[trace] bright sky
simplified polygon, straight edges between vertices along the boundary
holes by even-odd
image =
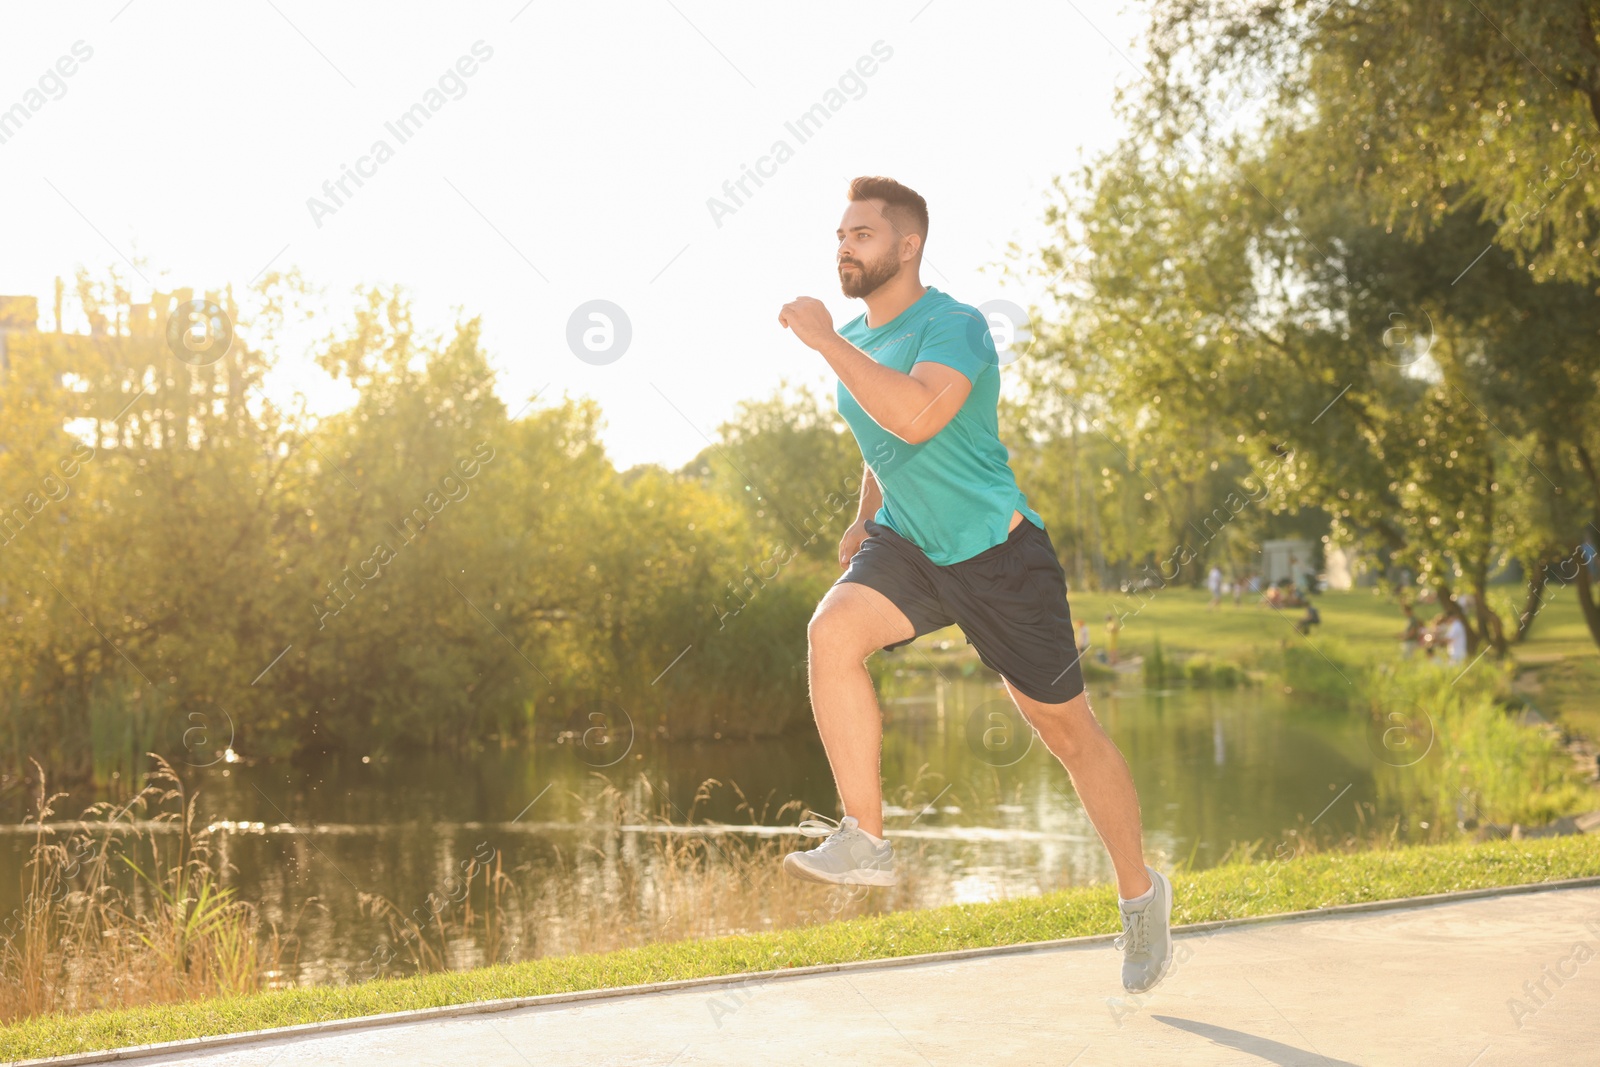
[[[776,325],[780,304],[802,293],[824,299],[841,325],[864,308],[838,291],[833,237],[850,177],[881,172],[913,186],[929,200],[932,222],[922,279],[975,306],[999,297],[1027,306],[1028,290],[1004,288],[996,270],[1009,243],[1035,244],[1049,181],[1114,141],[1113,91],[1138,77],[1130,64],[1144,9],[1089,0],[985,3],[915,0],[780,5],[671,0],[626,3],[322,4],[301,0],[246,0],[231,4],[111,0],[85,5],[7,4],[0,44],[0,189],[8,209],[0,251],[0,293],[37,295],[46,327],[54,277],[117,266],[144,300],[151,289],[246,287],[266,268],[298,267],[322,292],[318,333],[348,318],[357,285],[401,283],[414,295],[420,325],[444,332],[459,312],[482,317],[502,396],[515,412],[535,390],[596,397],[607,418],[606,443],[617,464],[687,461],[742,399],[768,396],[783,378],[832,390],[827,364]],[[592,299],[621,307],[632,329],[627,349],[610,362],[577,358],[566,340],[573,311]],[[313,411],[337,408],[345,397],[295,351],[285,351],[273,395],[304,393]],[[802,141],[787,125],[820,103],[829,116]],[[734,203],[722,188],[749,167],[767,172]],[[348,168],[365,172],[334,201],[322,188]],[[418,103],[429,117],[401,130],[400,117]],[[715,196],[734,209],[716,219],[706,201]],[[786,141],[783,162],[762,160]]]

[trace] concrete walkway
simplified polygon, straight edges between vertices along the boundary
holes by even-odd
[[[1209,929],[1180,935],[1174,970],[1156,991],[1143,997],[1120,996],[1119,955],[1104,938],[1064,946],[894,966],[852,967],[825,973],[717,984],[254,1041],[213,1049],[138,1058],[134,1063],[232,1067],[631,1065],[967,1065],[1438,1064],[1450,1067],[1600,1063],[1600,886],[1586,885]]]

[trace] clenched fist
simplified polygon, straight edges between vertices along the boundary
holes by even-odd
[[[836,336],[831,315],[825,305],[815,298],[802,296],[784,305],[779,316],[780,325],[790,329],[798,339],[812,349],[820,350],[826,341]]]

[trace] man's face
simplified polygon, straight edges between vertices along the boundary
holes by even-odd
[[[850,201],[837,232],[838,240],[837,261],[842,291],[847,297],[858,298],[867,296],[898,274],[901,268],[899,252],[904,235],[898,232],[883,212],[883,200]]]

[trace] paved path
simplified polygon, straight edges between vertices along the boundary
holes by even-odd
[[[628,1065],[973,1065],[1428,1064],[1468,1067],[1519,1064],[1600,1064],[1600,886],[1506,895],[1210,930],[1180,936],[1175,969],[1154,993],[1142,998],[1118,996],[1119,955],[1105,943],[640,994],[279,1039],[132,1061],[139,1065],[178,1064],[237,1067]]]

